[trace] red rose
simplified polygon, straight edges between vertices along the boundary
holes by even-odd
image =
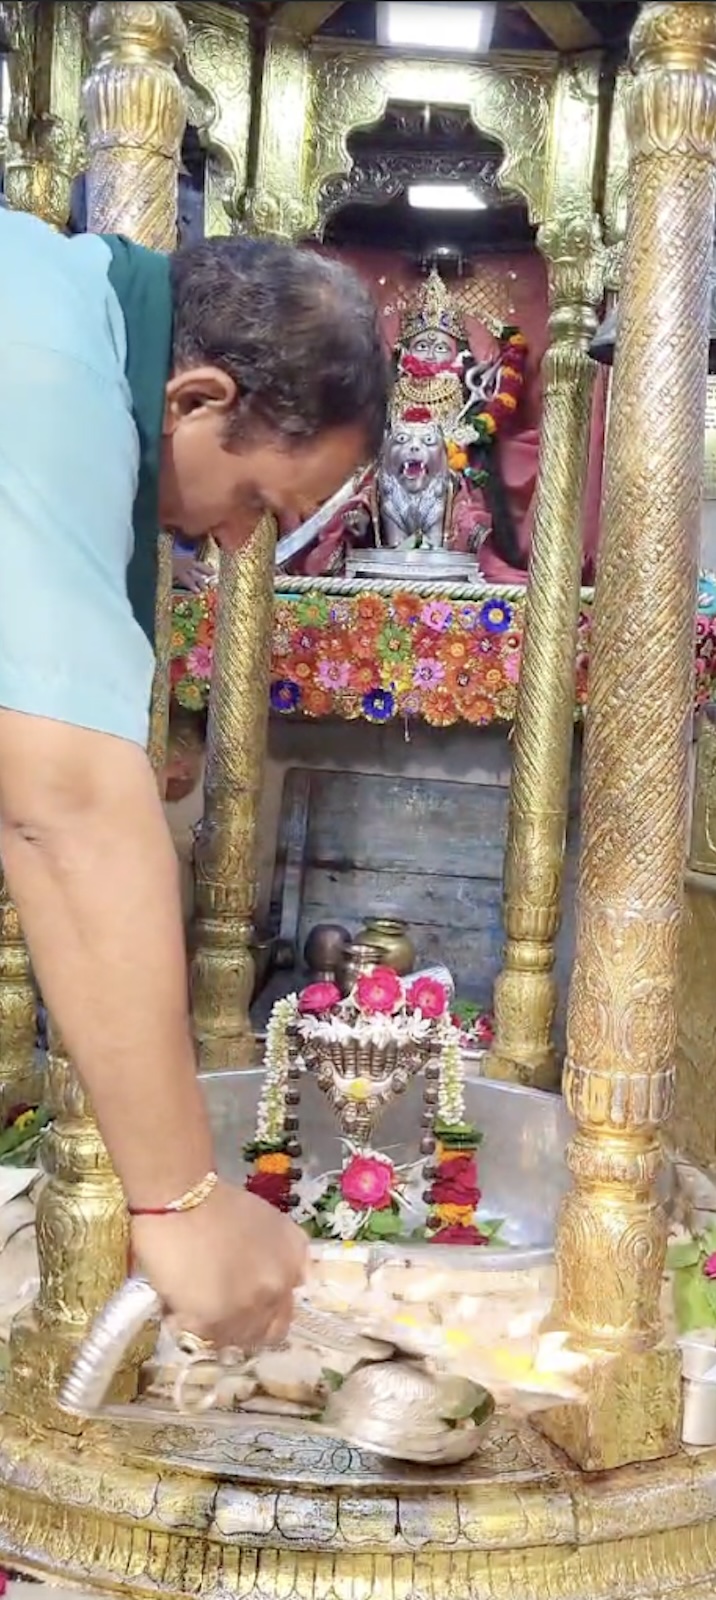
[[[445,1245],[485,1246],[490,1243],[489,1238],[481,1234],[480,1230],[475,1226],[463,1226],[452,1225],[441,1229],[430,1237],[430,1242]]]
[[[447,993],[445,987],[439,981],[425,976],[413,983],[407,994],[408,1003],[421,1013],[424,1019],[437,1020],[444,1016],[447,1006]]]
[[[355,992],[359,1008],[367,1014],[391,1015],[402,999],[404,993],[402,983],[398,975],[392,968],[376,966],[371,973],[365,974],[358,979]]]
[[[289,1210],[290,1192],[291,1188],[290,1179],[284,1174],[258,1171],[251,1174],[247,1180],[245,1186],[248,1191],[274,1207],[284,1212]]]
[[[440,1178],[435,1179],[430,1195],[433,1205],[471,1205],[474,1211],[481,1198],[478,1187],[478,1173],[472,1178],[456,1176],[452,1178],[451,1170],[447,1169],[446,1177],[441,1170]]]
[[[716,1278],[716,1252],[708,1257],[703,1266],[703,1272],[705,1277],[712,1280]]]
[[[299,997],[299,1010],[302,1015],[316,1015],[329,1010],[334,1006],[339,1003],[342,997],[339,988],[332,982],[323,982],[308,986]]]
[[[356,1155],[349,1162],[341,1174],[339,1183],[342,1199],[356,1209],[386,1210],[392,1206],[392,1193],[395,1183],[395,1174],[392,1165],[375,1157]]]

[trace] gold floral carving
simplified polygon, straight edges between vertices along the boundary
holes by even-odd
[[[0,1554],[6,1564],[39,1574],[51,1572],[82,1589],[94,1585],[175,1600],[186,1594],[233,1594],[267,1600],[284,1596],[323,1595],[342,1600],[379,1589],[397,1600],[442,1600],[453,1593],[467,1600],[505,1600],[516,1595],[554,1600],[612,1600],[618,1592],[648,1600],[711,1600],[716,1559],[713,1506],[716,1501],[716,1457],[712,1451],[621,1472],[615,1479],[582,1478],[526,1425],[499,1418],[477,1461],[439,1475],[380,1464],[336,1441],[289,1437],[263,1424],[240,1429],[138,1417],[135,1409],[131,1422],[118,1417],[88,1429],[81,1445],[56,1435],[49,1453],[45,1436],[4,1416],[0,1462]],[[609,1398],[615,1410],[634,1397],[616,1382]]]
[[[190,81],[198,87],[208,103],[207,114],[197,126],[208,155],[205,195],[205,232],[207,236],[231,233],[242,220],[246,188],[251,110],[251,78],[252,66],[250,24],[247,16],[229,12],[222,6],[207,0],[200,0],[195,4],[181,6],[188,29],[186,60]]]
[[[618,349],[614,373],[599,572],[595,603],[583,793],[583,837],[576,960],[570,996],[565,1093],[577,1116],[578,1133],[570,1157],[575,1187],[565,1202],[558,1229],[558,1288],[553,1320],[582,1345],[617,1352],[628,1417],[642,1416],[641,1430],[621,1429],[602,1391],[579,1416],[570,1408],[543,1420],[549,1436],[584,1466],[641,1459],[677,1448],[680,1411],[679,1368],[673,1352],[661,1350],[660,1297],[667,1227],[654,1182],[659,1165],[661,1125],[671,1110],[675,1048],[675,990],[686,850],[694,595],[696,591],[714,206],[716,202],[716,5],[646,4],[633,36],[636,74],[628,95],[629,187]],[[680,417],[679,430],[664,430],[664,417]]]
[[[491,55],[490,64],[399,58],[368,48],[337,46],[324,41],[308,47],[277,31],[270,36],[264,73],[256,178],[249,211],[251,225],[257,230],[295,237],[320,232],[323,185],[350,170],[349,136],[353,130],[378,123],[391,102],[468,107],[475,126],[504,145],[505,155],[498,179],[502,187],[523,197],[534,221],[542,220],[544,209],[550,107],[556,73],[554,57],[534,56],[526,66],[524,56]]]
[[[40,1193],[36,1209],[37,1237],[41,1274],[40,1294],[34,1308],[16,1319],[11,1330],[8,1407],[11,1412],[76,1434],[79,1425],[59,1411],[56,1404],[58,1389],[93,1319],[125,1277],[128,1248],[128,1228],[122,1190],[114,1174],[85,1095],[60,1043],[53,1039],[48,1059],[46,1101],[54,1122],[45,1142],[44,1161],[49,1180]],[[116,1399],[132,1399],[137,1386],[136,1364],[126,1366],[117,1381]]]
[[[606,288],[609,293],[616,294],[620,287],[623,244],[626,227],[626,215],[628,176],[628,152],[626,118],[626,104],[631,81],[629,72],[624,68],[618,74],[615,82],[611,109],[604,204],[604,233],[607,252]]]
[[[209,714],[204,813],[195,850],[196,918],[191,976],[192,1014],[203,1068],[215,1070],[234,1069],[253,1064],[253,1037],[248,1015],[255,975],[251,948],[255,902],[259,816],[266,749],[272,630],[275,523],[268,515],[261,520],[247,548],[237,555],[221,557],[219,605]]]
[[[80,92],[82,69],[82,8],[65,0],[50,7],[20,0],[2,0],[0,18],[12,48],[9,60],[11,99],[5,167],[5,191],[9,204],[18,209],[33,212],[55,228],[64,228],[69,217],[72,181],[79,169],[83,147],[80,128]]]

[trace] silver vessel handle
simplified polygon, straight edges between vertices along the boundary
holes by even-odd
[[[130,1278],[100,1312],[80,1349],[74,1364],[61,1389],[59,1400],[61,1409],[76,1416],[89,1417],[100,1411],[112,1382],[127,1352],[144,1327],[161,1312],[161,1301],[149,1282],[140,1278]]]

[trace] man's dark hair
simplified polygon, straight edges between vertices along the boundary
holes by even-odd
[[[174,319],[174,361],[177,369],[210,363],[232,376],[238,389],[237,429],[267,426],[289,441],[312,439],[328,429],[353,424],[364,433],[367,460],[378,454],[385,427],[390,388],[389,366],[382,340],[377,310],[369,291],[351,269],[314,251],[278,242],[241,237],[214,239],[179,250],[172,260]]]

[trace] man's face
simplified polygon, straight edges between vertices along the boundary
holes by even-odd
[[[238,550],[250,539],[259,517],[267,510],[275,513],[282,526],[297,526],[338,489],[362,462],[366,451],[360,429],[349,427],[329,429],[314,440],[289,443],[268,431],[234,438],[227,425],[234,393],[232,384],[229,397],[221,387],[226,376],[215,368],[206,370],[216,372],[221,386],[217,398],[202,396],[186,405],[187,394],[172,395],[172,385],[184,380],[172,379],[168,385],[160,477],[160,514],[162,525],[191,539],[211,535],[223,549]]]

